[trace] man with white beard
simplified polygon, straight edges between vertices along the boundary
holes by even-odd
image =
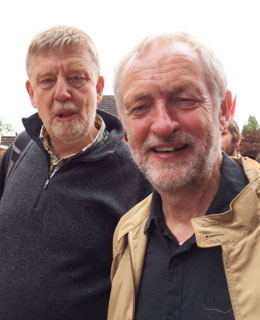
[[[221,152],[221,134],[227,127],[232,100],[231,94],[227,87],[227,81],[221,62],[212,51],[189,34],[183,33],[175,33],[146,38],[123,59],[116,70],[114,88],[117,104],[123,125],[126,131],[133,159],[154,187],[154,192],[128,212],[120,221],[115,231],[113,243],[113,259],[111,275],[112,286],[108,316],[108,320],[144,320],[158,319],[184,320],[229,319],[258,320],[260,315],[260,291],[259,286],[260,248],[259,201],[260,190],[259,171],[250,165],[243,159],[232,160]]]
[[[104,79],[100,76],[98,56],[93,42],[85,32],[69,26],[55,26],[39,33],[32,41],[27,54],[27,66],[28,80],[25,84],[33,106],[37,109],[37,113],[23,120],[27,135],[22,134],[6,153],[1,163],[0,174],[0,320],[106,320],[110,285],[109,277],[112,258],[112,238],[115,227],[120,217],[134,205],[150,193],[151,188],[133,163],[126,144],[122,142],[123,128],[116,118],[104,112],[96,111],[96,106],[101,102]],[[21,148],[21,156],[17,151],[18,143]],[[30,140],[25,149],[25,137]]]

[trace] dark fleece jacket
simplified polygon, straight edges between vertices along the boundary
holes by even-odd
[[[64,165],[53,177],[45,189],[44,186],[48,176],[49,157],[39,141],[39,132],[42,124],[37,114],[23,120],[27,132],[34,141],[10,178],[2,194],[0,205],[0,320],[105,320],[106,316],[110,285],[109,277],[112,254],[111,250],[113,231],[120,217],[150,192],[151,188],[141,175],[131,160],[127,146],[121,139],[123,131],[119,121],[111,115],[98,111],[106,123],[109,134],[106,142],[91,151],[86,152]],[[10,153],[8,149],[0,166],[0,190],[2,190],[5,173]]]

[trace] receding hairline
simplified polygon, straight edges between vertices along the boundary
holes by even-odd
[[[142,57],[152,46],[155,46],[161,43],[168,45],[172,43],[182,43],[184,44],[197,54],[204,71],[208,87],[214,101],[224,99],[227,89],[227,81],[223,65],[218,56],[206,45],[198,40],[191,34],[183,32],[178,32],[174,33],[166,33],[147,37],[137,44],[119,63],[115,69],[114,76],[114,92],[119,114],[123,115],[121,104],[121,97],[120,93],[122,76],[127,65],[136,58]]]

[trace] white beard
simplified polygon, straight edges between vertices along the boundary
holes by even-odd
[[[78,106],[71,102],[61,103],[56,103],[52,106],[51,117],[47,124],[48,128],[48,134],[57,141],[61,141],[62,142],[66,141],[67,144],[72,144],[83,138],[83,136],[87,136],[90,127],[94,121],[95,117],[95,113],[89,115],[88,119],[82,115]],[[64,122],[58,122],[54,120],[54,116],[60,111],[64,111],[64,110],[73,112],[77,112],[76,118],[70,121]]]
[[[159,192],[176,191],[188,185],[196,184],[197,185],[202,183],[210,178],[212,174],[214,165],[215,164],[220,153],[220,134],[217,126],[213,124],[212,130],[208,130],[200,140],[185,132],[177,132],[169,137],[161,137],[153,136],[148,138],[143,145],[140,152],[136,148],[135,144],[131,140],[131,135],[128,137],[132,155],[133,158],[140,170],[147,178],[150,182]],[[151,146],[161,144],[170,144],[173,143],[187,144],[189,148],[186,159],[182,157],[171,162],[165,163],[161,162],[155,158],[151,157]]]

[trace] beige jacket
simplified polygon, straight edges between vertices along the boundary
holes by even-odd
[[[192,222],[198,246],[204,248],[221,246],[225,272],[235,320],[260,320],[260,226],[259,222],[260,214],[260,171],[253,167],[242,158],[235,160],[241,164],[248,179],[249,183],[230,204],[230,210],[222,214],[211,215],[193,219]],[[113,243],[113,253],[114,259],[112,264],[111,277],[112,285],[108,315],[108,320],[132,320],[135,313],[135,302],[138,289],[146,250],[147,238],[144,232],[144,227],[150,212],[151,194],[127,213],[120,221],[115,231]]]

